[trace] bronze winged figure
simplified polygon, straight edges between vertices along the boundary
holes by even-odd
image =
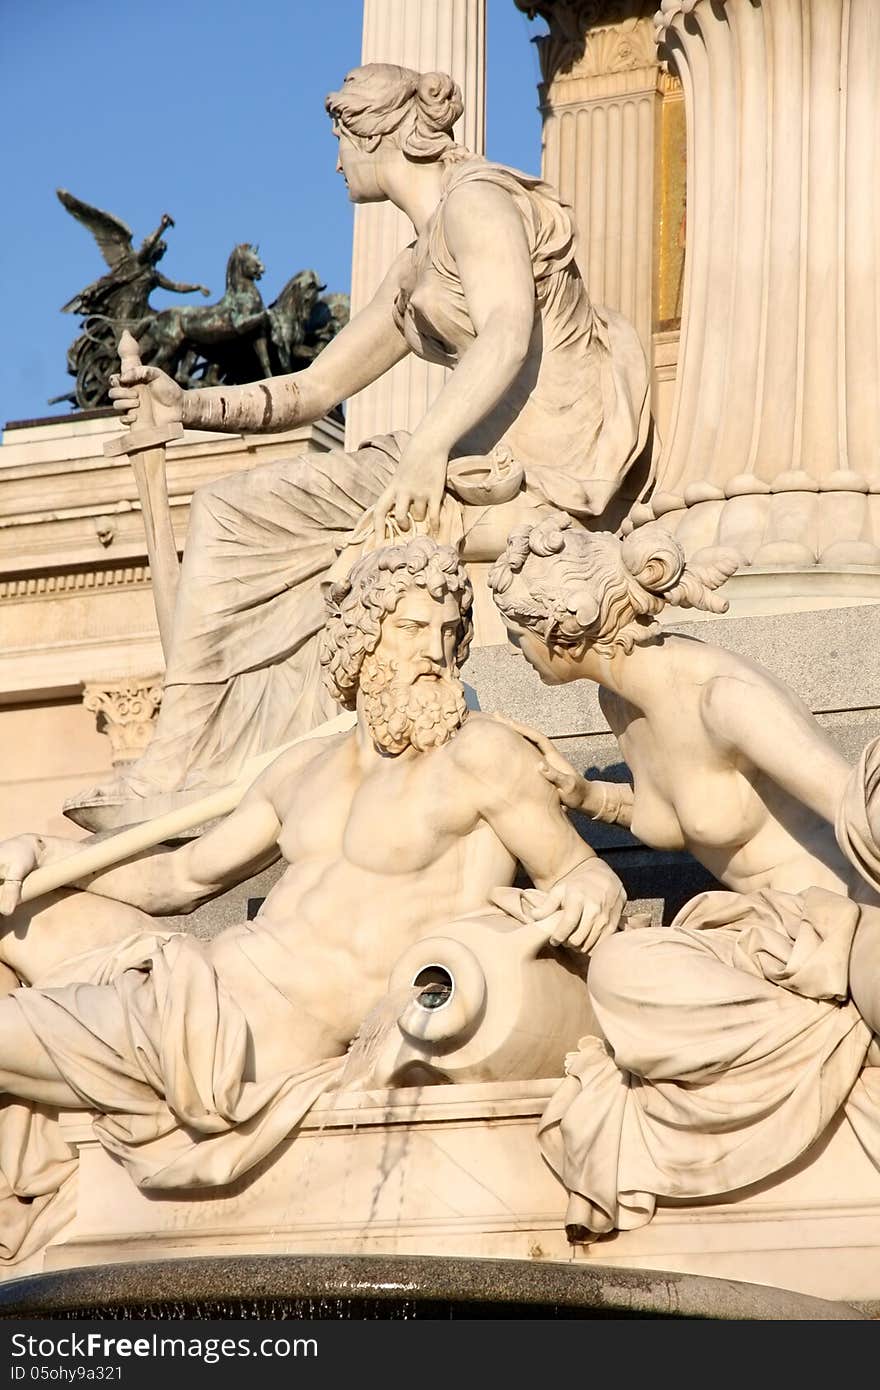
[[[348,296],[338,294],[320,297],[325,286],[313,270],[300,271],[290,279],[267,310],[256,284],[265,271],[256,247],[247,242],[234,246],[227,263],[225,293],[217,303],[202,306],[187,304],[158,309],[148,302],[154,288],[182,294],[198,291],[209,296],[207,287],[168,280],[157,267],[168,248],[162,233],[175,222],[166,212],[157,227],[135,250],[131,229],[121,219],[58,188],[57,195],[64,208],[92,233],[109,271],[72,297],[61,311],[82,315],[81,331],[67,352],[67,370],[76,380],[75,388],[49,402],[71,401],[84,410],[109,404],[110,376],[118,370],[117,343],[126,329],[138,340],[142,363],[163,368],[183,387],[245,382],[298,370],[308,365],[348,319]]]
[[[206,286],[171,281],[157,267],[168,248],[161,234],[175,223],[166,212],[156,229],[135,250],[131,229],[118,217],[83,201],[64,189],[57,189],[57,196],[67,211],[92,233],[109,268],[108,272],[72,297],[61,311],[83,315],[82,332],[68,351],[68,371],[76,380],[76,390],[54,399],[75,401],[81,408],[92,408],[108,403],[109,376],[116,368],[116,344],[120,333],[127,328],[137,336],[154,312],[149,303],[149,295],[157,288],[183,294],[198,291],[207,296],[210,292]]]

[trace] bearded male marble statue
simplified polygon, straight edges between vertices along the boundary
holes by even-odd
[[[387,987],[389,971],[403,950],[441,925],[491,904],[493,889],[512,884],[519,861],[537,886],[533,916],[546,921],[548,941],[586,952],[618,923],[625,897],[616,877],[576,834],[539,767],[541,757],[528,741],[502,723],[467,711],[457,671],[470,643],[472,588],[454,549],[421,539],[369,553],[331,593],[322,660],[329,687],[358,717],[352,731],[297,746],[275,760],[228,819],[181,848],[150,853],[30,905],[19,904],[20,884],[34,868],[71,853],[77,845],[26,834],[0,846],[6,930],[0,942],[1,960],[25,984],[0,1000],[0,1167],[8,1199],[0,1204],[5,1252],[14,1256],[26,1226],[72,1170],[69,1152],[58,1136],[54,1109],[85,1108],[98,1112],[95,1132],[142,1186],[168,1189],[228,1182],[272,1151],[341,1069],[339,1059]],[[255,921],[228,929],[208,944],[158,929],[153,916],[190,910],[279,857],[288,865]]]

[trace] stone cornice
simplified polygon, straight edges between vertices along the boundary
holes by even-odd
[[[149,583],[143,521],[136,483],[128,459],[107,459],[103,453],[104,440],[120,432],[115,417],[65,420],[7,428],[0,449],[0,600],[55,597]],[[275,435],[220,435],[190,431],[166,450],[169,504],[179,547],[183,546],[193,491],[220,477],[278,458],[341,444],[342,428],[331,420]]]
[[[133,564],[125,566],[80,568],[0,577],[0,603],[64,597],[75,597],[124,588],[144,588],[150,584],[150,572],[147,564]]]

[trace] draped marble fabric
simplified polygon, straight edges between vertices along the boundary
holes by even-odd
[[[92,1125],[97,1139],[124,1164],[137,1186],[159,1191],[226,1185],[253,1167],[290,1136],[315,1100],[339,1079],[344,1063],[341,1057],[297,1067],[257,1083],[246,1080],[247,1016],[267,999],[276,1011],[284,980],[264,976],[244,941],[235,961],[235,980],[219,979],[203,944],[183,934],[156,933],[135,934],[110,950],[103,949],[73,958],[37,987],[19,989],[10,996],[21,1013],[22,1027],[31,1029],[86,1109],[99,1112]],[[53,1238],[73,1214],[77,1162],[60,1133],[56,1111],[22,1101],[8,1100],[0,1110],[0,1258],[19,1261]],[[287,969],[295,979],[295,961],[287,954]],[[246,939],[253,929],[244,924],[237,933]]]
[[[452,167],[435,216],[413,247],[412,269],[395,307],[397,323],[415,354],[453,368],[475,337],[464,292],[447,240],[444,207],[451,193],[467,185],[486,184],[505,191],[518,210],[527,239],[535,283],[536,313],[527,361],[510,388],[485,420],[458,443],[457,454],[487,453],[499,442],[506,444],[525,471],[527,488],[550,503],[584,520],[600,515],[645,444],[648,424],[648,377],[643,350],[634,327],[617,312],[592,304],[574,260],[575,230],[569,210],[547,184],[521,172],[476,157]]]
[[[880,931],[880,910],[815,887],[797,895],[767,890],[747,895],[705,892],[684,907],[670,927],[624,931],[600,944],[591,958],[589,988],[603,1038],[585,1038],[566,1062],[566,1076],[541,1118],[539,1137],[544,1155],[571,1195],[565,1222],[573,1240],[584,1240],[617,1229],[635,1229],[651,1220],[659,1198],[698,1199],[729,1193],[777,1173],[811,1147],[842,1108],[868,1154],[880,1169],[880,1049],[849,995],[849,956],[857,928],[870,913],[873,931]],[[868,882],[880,890],[880,846],[876,840],[880,802],[880,738],[869,745],[850,778],[837,821],[838,842]]]

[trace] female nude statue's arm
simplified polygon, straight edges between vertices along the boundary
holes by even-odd
[[[793,693],[762,674],[744,669],[742,676],[718,675],[707,681],[701,693],[700,708],[704,726],[722,757],[734,763],[753,782],[764,776],[833,825],[850,768],[842,754],[827,739],[811,715]],[[545,737],[519,724],[514,726],[545,754],[541,772],[556,788],[563,804],[605,823],[632,826],[634,790],[628,784],[593,781],[579,775]],[[700,776],[698,767],[681,768],[681,777]]]
[[[634,795],[633,787],[627,783],[607,782],[584,778],[555,747],[549,738],[529,726],[495,712],[493,718],[500,723],[505,724],[533,744],[542,755],[538,770],[547,781],[556,788],[560,801],[570,809],[581,811],[592,819],[605,823],[630,827],[632,822]]]
[[[528,355],[535,314],[535,284],[529,249],[520,215],[506,191],[484,183],[457,188],[449,197],[444,209],[444,227],[448,248],[454,259],[476,336],[411,438],[393,480],[376,505],[374,515],[377,539],[383,537],[386,517],[391,513],[402,528],[408,516],[438,524],[450,452],[462,437],[489,414],[515,380]]]
[[[223,386],[185,390],[158,368],[145,365],[114,376],[109,396],[126,424],[137,423],[138,396],[134,386],[149,385],[157,424],[182,423],[188,427],[226,433],[279,431],[319,419],[333,407],[378,379],[410,351],[394,321],[392,307],[400,286],[402,271],[412,256],[408,250],[396,259],[371,302],[340,331],[309,367],[299,372],[240,386]]]

